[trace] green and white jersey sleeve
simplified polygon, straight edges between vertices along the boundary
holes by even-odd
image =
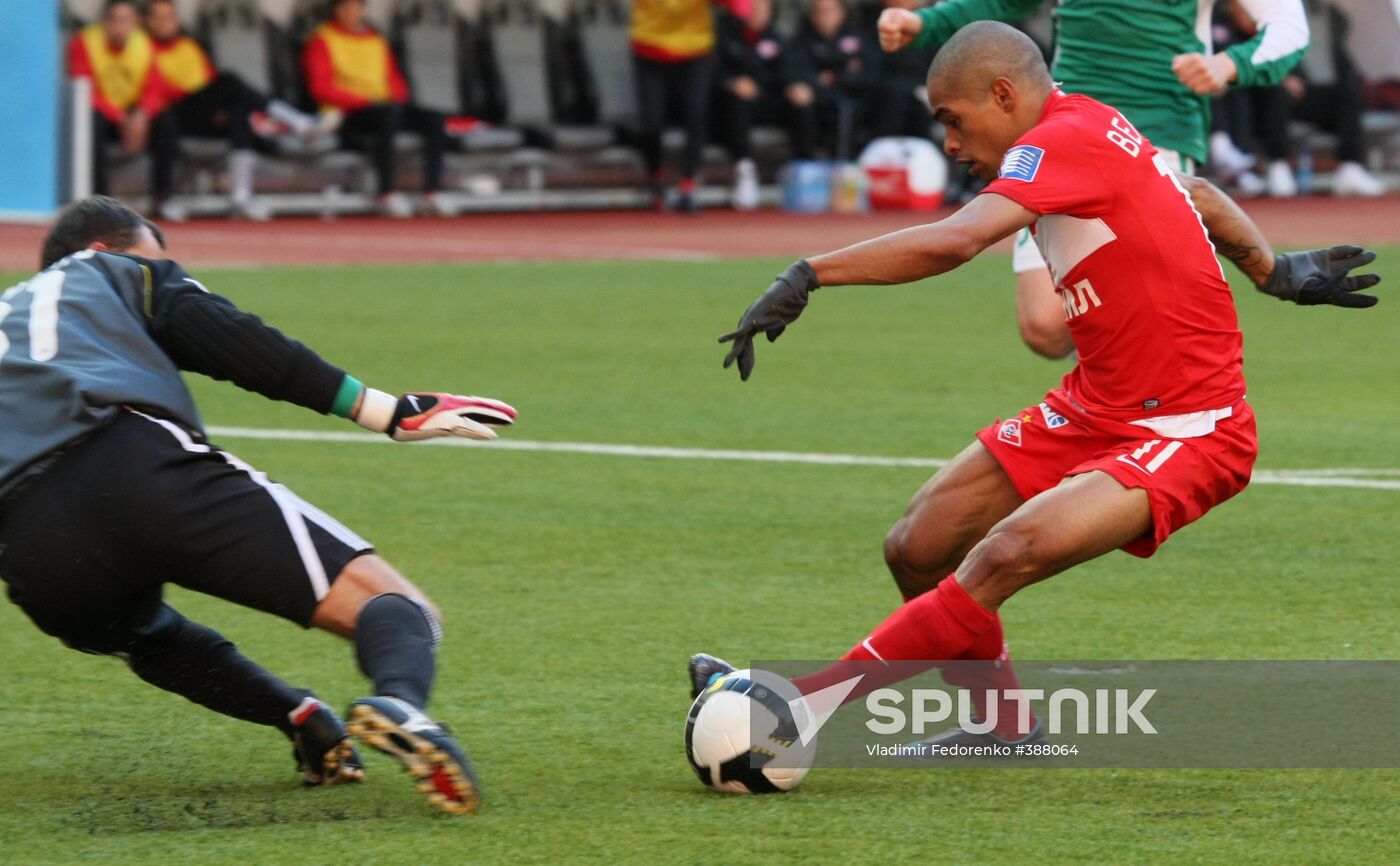
[[[923,27],[913,44],[915,48],[945,42],[959,28],[975,21],[990,20],[1013,22],[1026,17],[1046,0],[948,0],[942,3],[920,9],[917,13],[923,22]]]
[[[1270,86],[1276,84],[1296,66],[1306,52],[1309,41],[1309,30],[1301,0],[1241,0],[1241,5],[1256,22],[1258,29],[1254,37],[1242,43],[1229,47],[1225,52],[1237,66],[1239,86]]]
[[[1206,158],[1206,139],[1209,129],[1209,100],[1182,85],[1170,67],[1177,54],[1210,51],[1210,17],[1213,0],[1157,0],[1143,3],[1126,0],[1060,0],[1055,7],[1056,43],[1051,72],[1064,91],[1083,94],[1117,108],[1158,147],[1173,150],[1202,164]],[[1246,6],[1262,27],[1257,38],[1231,51],[1243,85],[1276,83],[1301,57],[1307,42],[1307,26],[1300,0],[1246,0]],[[920,46],[946,41],[959,27],[976,20],[1016,21],[1032,13],[1044,0],[951,0],[917,11],[924,25],[914,44]]]

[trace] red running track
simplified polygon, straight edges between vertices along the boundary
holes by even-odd
[[[337,219],[287,218],[264,224],[210,219],[165,226],[171,255],[189,268],[297,265],[624,259],[702,260],[732,257],[791,257],[814,254],[932,219],[940,215],[901,213],[808,216],[771,212],[745,213],[717,210],[691,216],[632,211],[483,214],[444,219],[420,218],[402,222],[370,217]],[[1243,205],[1274,243],[1287,246],[1318,246],[1339,243],[1400,244],[1400,196],[1371,199],[1339,199],[1321,196],[1286,200],[1256,200]],[[35,268],[44,227],[0,224],[0,270],[23,271]]]

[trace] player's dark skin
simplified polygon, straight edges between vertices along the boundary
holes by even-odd
[[[1105,472],[1094,470],[1067,479],[1024,502],[1000,465],[980,442],[974,442],[921,489],[885,541],[886,560],[906,598],[918,597],[952,572],[968,596],[992,612],[1019,589],[1134,541],[1154,527],[1148,492],[1142,488],[1129,489]],[[753,337],[765,332],[772,341],[802,312],[811,288],[844,285],[884,285],[910,283],[954,269],[1033,222],[1039,215],[1005,196],[993,193],[979,196],[945,220],[904,230],[793,264],[745,314],[737,329],[719,339],[733,344],[724,366],[737,362],[741,378],[747,379],[754,363]],[[979,21],[962,29],[977,36],[944,44],[929,71],[928,88],[933,116],[945,127],[945,152],[984,180],[994,181],[1008,148],[1036,125],[1054,85],[1034,43],[1007,26]],[[1357,247],[1337,247],[1276,257],[1241,210],[1206,183],[1198,189],[1169,174],[1183,196],[1191,198],[1212,238],[1227,240],[1226,254],[1268,294],[1304,305],[1325,304],[1363,309],[1376,303],[1376,297],[1356,294],[1380,281],[1375,274],[1348,276],[1349,270],[1372,262],[1374,255]]]
[[[1151,529],[1152,518],[1146,489],[1128,489],[1105,473],[1094,471],[1070,478],[1024,503],[999,464],[979,441],[972,444],[926,483],[886,538],[884,555],[905,596],[919,595],[953,571],[971,598],[993,612],[1019,589],[1127,544]],[[1006,61],[1025,48],[1018,41],[978,58],[945,58],[930,71],[929,94],[935,117],[946,129],[945,152],[983,178],[994,179],[1006,150],[1036,124],[1053,84],[1038,59],[1028,56],[1023,64]],[[953,269],[1037,219],[1036,213],[1001,195],[982,195],[946,220],[905,230],[808,260],[822,286],[895,284],[915,281]]]

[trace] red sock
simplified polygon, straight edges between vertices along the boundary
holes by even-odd
[[[910,601],[895,611],[867,637],[844,655],[842,661],[807,676],[794,679],[794,684],[804,695],[841,682],[859,673],[867,674],[845,701],[850,702],[876,689],[909,677],[918,672],[915,666],[897,665],[887,678],[872,674],[870,662],[927,661],[926,669],[943,660],[956,659],[971,648],[983,633],[997,624],[997,616],[973,600],[959,584],[955,575],[949,575],[937,588]],[[864,664],[846,664],[842,662],[860,662]]]
[[[690,177],[686,177],[680,179],[677,185],[679,190],[684,193],[693,193],[696,188],[696,180]]]
[[[1020,685],[1009,656],[999,615],[996,615],[992,626],[986,629],[956,661],[978,663],[969,665],[949,665],[943,669],[944,680],[950,685],[960,686],[969,690],[980,718],[988,719],[987,690],[994,690],[1000,695],[1011,689],[1019,689]],[[996,702],[996,723],[993,732],[1004,739],[1015,740],[1029,734],[1029,728],[1023,730],[1018,722],[1018,703],[1000,696]],[[1029,721],[1030,728],[1035,725],[1035,716],[1031,715]]]

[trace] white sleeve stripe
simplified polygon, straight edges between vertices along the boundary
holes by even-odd
[[[1251,64],[1256,66],[1275,61],[1306,48],[1309,41],[1309,29],[1301,0],[1241,0],[1242,6],[1256,22],[1263,37],[1250,59]]]
[[[1197,11],[1195,33],[1201,45],[1200,51],[1209,54],[1214,52],[1214,44],[1212,36],[1212,16],[1215,0],[1197,0]]]

